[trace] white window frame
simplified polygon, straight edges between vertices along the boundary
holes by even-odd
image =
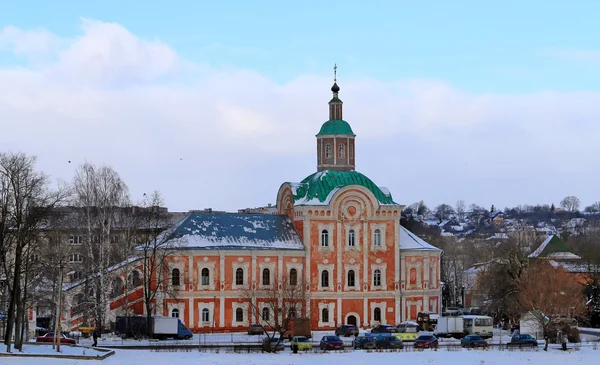
[[[345,236],[344,251],[361,251],[360,237],[361,239],[361,228],[360,224],[344,224]],[[354,246],[350,246],[349,244],[350,230],[354,230]]]
[[[318,314],[319,321],[318,322],[318,326],[321,327],[334,327],[336,326],[335,317],[335,303],[319,303],[318,306],[319,313]],[[322,314],[322,310],[326,308],[327,310],[328,308],[328,313],[329,319],[328,317],[329,322],[323,322]]]
[[[69,244],[74,245],[79,245],[83,244],[83,236],[79,235],[70,235],[69,238]]]
[[[302,279],[304,275],[303,268],[303,264],[299,263],[286,263],[286,273],[287,277],[286,278],[286,282],[289,284],[290,273],[292,269],[296,269],[297,275],[297,285],[299,285],[303,284],[303,280]]]
[[[232,290],[248,288],[250,284],[248,279],[249,267],[249,262],[234,262],[232,265],[233,280],[232,281]],[[240,285],[236,284],[236,272],[239,267],[243,270],[243,279],[244,284]]]
[[[231,326],[234,327],[245,326],[245,327],[249,326],[249,310],[248,312],[249,307],[249,303],[243,303],[235,302],[233,303],[232,304],[232,322]],[[243,312],[243,321],[239,322],[236,319],[236,312],[238,308],[241,308]]]
[[[321,291],[330,291],[334,290],[334,269],[335,265],[333,264],[319,264],[317,265],[319,277],[318,278],[318,290]],[[329,274],[329,279],[328,277],[329,284],[327,287],[323,287],[322,284],[322,272],[324,271],[327,270]]]
[[[344,159],[345,157],[345,145],[344,143],[340,143],[338,147],[338,158],[340,159]]]
[[[83,258],[81,254],[77,253],[72,253],[69,257],[69,262],[72,263],[81,263],[83,262]]]
[[[209,303],[199,302],[198,305],[198,310],[199,316],[197,326],[200,327],[212,327],[214,323],[214,303]],[[207,309],[209,313],[209,319],[208,321],[204,321],[204,319],[202,315],[202,310]]]
[[[318,246],[318,252],[333,252],[335,248],[334,231],[334,224],[318,224],[318,235],[319,239]],[[328,246],[323,246],[322,235],[323,230],[327,230],[328,242]]]
[[[258,284],[259,289],[266,289],[273,288],[275,276],[276,262],[259,262],[258,267],[259,265],[259,286]],[[264,269],[269,269],[269,285],[263,285],[262,275]]]
[[[326,144],[325,145],[325,157],[326,159],[331,158],[332,154],[331,153],[331,145],[332,144],[328,143]]]
[[[371,267],[371,277],[370,282],[371,286],[371,290],[387,290],[386,275],[387,264],[386,263],[382,263],[380,264],[372,264]],[[375,286],[375,279],[374,274],[376,269],[379,269],[381,273],[381,285]]]
[[[358,264],[345,264],[344,267],[344,291],[359,291],[360,289],[360,281],[361,283],[360,276],[360,265]],[[355,274],[355,285],[353,286],[348,286],[348,274],[350,270],[353,270]]]
[[[198,290],[215,290],[215,262],[200,262],[197,264],[198,280],[198,284],[197,286]],[[209,285],[202,285],[202,270],[206,268],[209,272]]]
[[[169,277],[171,286],[174,287],[179,287],[183,286],[182,282],[184,281],[183,278],[184,275],[182,271],[179,267],[170,267]],[[173,272],[174,270],[178,270],[179,276],[178,274],[178,279],[179,283],[178,284],[174,284],[173,281]]]
[[[387,324],[387,303],[385,302],[370,302],[370,325],[373,326],[377,324],[377,323],[382,324]],[[374,317],[375,309],[375,308],[379,308],[381,313],[381,321],[375,321]]]
[[[186,287],[185,286],[186,282],[185,277],[184,263],[182,262],[169,262],[168,265],[168,284],[170,288],[176,288],[179,290]],[[179,277],[180,281],[180,285],[174,286],[172,283],[172,273],[173,269],[179,269],[180,276]]]
[[[183,303],[168,303],[167,308],[167,312],[169,317],[173,316],[172,315],[172,310],[177,309],[179,313],[179,317],[178,318],[183,322],[184,322],[185,316],[185,304]]]
[[[374,224],[371,228],[371,250],[374,251],[386,251],[387,248],[386,243],[386,230],[385,232],[386,225],[384,224]],[[378,228],[380,231],[380,245],[376,246],[375,243],[375,232]]]

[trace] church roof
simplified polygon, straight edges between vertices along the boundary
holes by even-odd
[[[415,250],[436,251],[440,251],[442,250],[426,242],[404,227],[400,225],[400,250]]]
[[[343,187],[350,185],[359,185],[364,187],[371,191],[376,197],[380,204],[397,205],[393,200],[391,194],[386,188],[379,187],[375,184],[366,176],[356,171],[349,171],[345,172],[330,170],[325,170],[313,174],[307,177],[299,183],[288,183],[292,188],[295,202],[294,205],[327,205],[336,191]]]
[[[192,213],[177,224],[174,228],[167,232],[167,241],[173,241],[175,247],[182,249],[235,250],[280,249],[291,250],[305,250],[300,237],[288,216],[284,215],[262,214],[214,213]]]
[[[316,136],[327,135],[350,135],[354,136],[355,135],[350,126],[349,123],[343,120],[337,120],[329,120],[324,123],[321,128],[319,132]]]
[[[529,255],[529,258],[540,258],[563,259],[579,259],[581,258],[572,251],[565,243],[561,238],[555,235],[549,235],[546,239],[534,252]]]

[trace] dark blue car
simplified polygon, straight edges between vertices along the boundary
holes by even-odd
[[[529,346],[533,347],[537,347],[539,345],[538,344],[537,340],[530,335],[528,334],[519,334],[513,336],[508,344],[508,346],[521,347]]]

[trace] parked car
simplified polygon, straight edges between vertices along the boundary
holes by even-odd
[[[343,341],[337,336],[324,336],[321,340],[319,346],[321,350],[331,350],[329,349],[338,350],[343,349],[344,347]]]
[[[434,335],[429,334],[427,335],[422,335],[417,338],[414,343],[414,348],[437,348],[438,346],[438,338]]]
[[[38,336],[36,339],[36,342],[47,342],[51,343],[54,342],[54,334],[53,332],[49,332],[42,336]],[[60,337],[60,343],[63,344],[76,344],[76,340],[68,337],[64,334],[60,334],[59,339]]]
[[[264,334],[264,330],[262,326],[258,324],[252,324],[254,325],[250,325],[247,332],[248,335],[262,335]]]
[[[375,340],[376,348],[379,349],[402,349],[404,348],[403,341],[398,338],[394,336],[377,336]]]
[[[520,334],[512,336],[511,341],[506,345],[511,346],[527,346],[535,347],[539,346],[537,340],[530,335],[528,334]]]
[[[461,339],[461,346],[464,347],[468,347],[472,348],[477,347],[487,347],[488,345],[487,341],[478,335],[468,335]]]
[[[269,349],[269,348],[275,351],[283,351],[284,347],[283,342],[279,342],[279,337],[273,337],[269,339],[270,338],[266,337],[263,340],[262,345],[265,350]]]
[[[291,341],[291,348],[293,352],[294,348],[295,348],[299,351],[303,351],[307,350],[308,351],[312,350],[312,345],[307,337],[301,336],[294,336]]]
[[[359,329],[354,325],[340,325],[335,331],[335,335],[338,336],[343,336],[347,337],[352,336],[357,336],[359,333]]]
[[[376,342],[375,337],[371,336],[357,336],[353,342],[353,349],[375,349],[376,347]]]
[[[371,333],[396,333],[397,331],[396,327],[389,325],[378,325],[371,330]]]
[[[418,323],[410,321],[405,321],[400,324],[396,327],[398,332],[401,333],[417,333],[421,331],[423,331],[423,329]]]

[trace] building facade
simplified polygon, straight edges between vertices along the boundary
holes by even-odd
[[[316,137],[317,171],[298,183],[286,182],[279,189],[275,206],[266,209],[225,213],[195,212],[188,215],[166,233],[165,239],[177,241],[179,249],[168,260],[169,287],[161,289],[176,292],[175,296],[159,296],[156,314],[179,317],[194,332],[243,330],[259,320],[251,308],[269,311],[260,305],[261,298],[247,297],[248,290],[272,288],[283,283],[305,286],[308,296],[301,306],[301,315],[310,317],[312,329],[331,329],[342,324],[353,324],[365,328],[380,324],[397,324],[406,320],[415,320],[419,311],[441,313],[440,260],[442,251],[425,242],[400,225],[400,217],[403,206],[395,202],[390,192],[354,169],[357,156],[354,131],[342,118],[343,104],[339,97],[340,88],[334,80],[329,108],[329,120],[324,123]],[[115,271],[117,277],[132,288],[126,292],[117,290],[110,311],[113,317],[123,312],[143,314],[140,291],[133,282],[127,281],[131,274],[129,268]],[[83,322],[82,315],[70,313],[68,320],[73,328]],[[77,293],[77,285],[72,285],[68,290]]]

